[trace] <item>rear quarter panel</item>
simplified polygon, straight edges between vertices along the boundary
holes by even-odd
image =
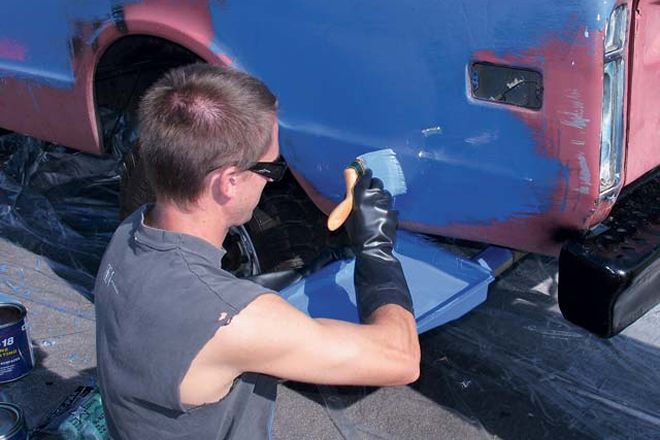
[[[480,0],[449,2],[337,1],[325,4],[291,0],[283,2],[230,3],[211,8],[218,47],[241,67],[265,79],[280,96],[283,152],[316,201],[327,210],[343,196],[344,188],[340,170],[357,154],[386,147],[396,150],[410,190],[395,200],[404,228],[494,243],[554,255],[568,232],[585,229],[605,215],[610,205],[598,203],[599,142],[602,87],[603,34],[606,21],[617,2],[490,1]],[[530,68],[543,73],[545,90],[543,107],[537,111],[473,100],[468,91],[467,68],[475,60]]]

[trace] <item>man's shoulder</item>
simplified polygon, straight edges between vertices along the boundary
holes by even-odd
[[[135,232],[142,219],[144,207],[141,207],[122,220],[118,227],[114,231],[111,241],[108,247],[115,243],[119,240],[129,238],[134,235]]]
[[[180,256],[186,261],[188,269],[197,282],[201,283],[212,294],[219,297],[224,301],[233,307],[236,311],[240,311],[256,298],[269,290],[251,281],[245,279],[239,278],[219,267],[213,267],[209,265],[207,261],[192,257],[184,253]]]

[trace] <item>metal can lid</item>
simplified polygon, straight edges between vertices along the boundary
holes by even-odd
[[[18,303],[0,303],[0,329],[6,327],[13,325],[23,319],[26,315],[26,310],[24,306]]]
[[[14,434],[18,432],[23,428],[24,422],[22,410],[18,406],[8,403],[0,403],[0,440],[9,438]]]

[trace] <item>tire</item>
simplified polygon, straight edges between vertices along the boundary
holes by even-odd
[[[264,272],[269,272],[301,267],[309,263],[317,257],[321,251],[334,243],[339,234],[330,234],[325,226],[326,218],[307,196],[291,174],[287,173],[284,179],[277,183],[268,184],[263,193],[260,202],[251,219],[245,226],[258,252],[260,266]]]
[[[223,260],[223,268],[240,277],[248,276],[300,267],[315,259],[323,249],[335,242],[343,240],[343,234],[330,234],[325,227],[325,217],[307,196],[289,172],[281,182],[267,185],[252,218],[246,225],[231,228],[223,245],[227,252]],[[120,211],[122,219],[145,203],[153,202],[155,198],[147,180],[141,162],[139,145],[136,145],[126,156],[123,163],[120,185]]]

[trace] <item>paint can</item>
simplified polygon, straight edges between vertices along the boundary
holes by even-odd
[[[30,342],[27,327],[27,312],[24,306],[18,303],[0,303],[0,383],[10,382],[21,378],[28,374],[34,366],[34,356]]]
[[[0,403],[0,440],[28,440],[27,426],[21,408],[16,405],[5,403]]]

